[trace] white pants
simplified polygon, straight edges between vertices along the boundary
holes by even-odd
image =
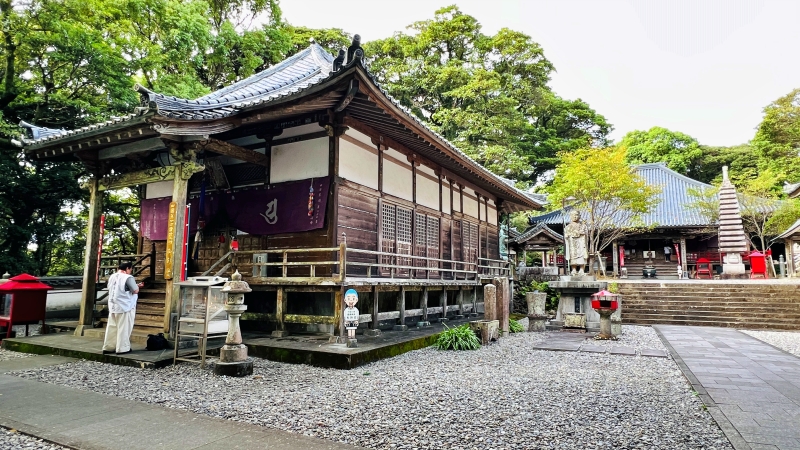
[[[130,343],[130,338],[133,328],[136,309],[134,306],[130,311],[123,313],[110,313],[108,317],[108,324],[106,329],[103,347],[103,351],[114,351],[118,353],[126,352],[131,350]]]

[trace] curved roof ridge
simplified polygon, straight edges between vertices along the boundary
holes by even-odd
[[[243,88],[254,84],[274,74],[283,70],[292,65],[296,62],[309,56],[318,65],[318,69],[322,69],[322,64],[323,60],[327,65],[332,66],[333,57],[326,52],[318,43],[312,43],[307,48],[276,64],[264,70],[232,84],[193,100],[194,102],[207,101],[227,96],[230,93],[237,91]],[[320,53],[328,56],[320,62]]]

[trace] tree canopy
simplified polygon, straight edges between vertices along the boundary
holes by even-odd
[[[542,48],[527,35],[504,27],[493,35],[485,34],[477,19],[460,11],[455,5],[436,10],[433,19],[417,22],[409,26],[410,33],[397,33],[393,37],[366,43],[365,47],[371,70],[382,85],[405,106],[478,161],[494,172],[527,185],[536,182],[543,174],[555,168],[558,153],[607,143],[607,136],[612,128],[605,118],[580,100],[565,100],[554,93],[547,85],[554,67],[545,56]]]
[[[698,169],[696,165],[704,154],[696,139],[680,132],[671,131],[661,127],[653,127],[647,131],[632,131],[626,134],[621,141],[620,146],[626,150],[626,161],[632,164],[637,164],[663,162],[671,169],[693,178]]]
[[[580,211],[583,220],[587,227],[588,249],[591,255],[595,255],[600,250],[633,231],[644,227],[641,217],[656,205],[659,188],[647,184],[625,160],[625,150],[617,146],[600,149],[582,149],[572,152],[562,152],[556,169],[555,176],[549,190],[550,195],[548,199],[553,208],[559,209],[563,202]]]

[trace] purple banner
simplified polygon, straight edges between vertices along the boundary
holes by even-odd
[[[204,200],[204,210],[202,215],[206,223],[222,223],[252,235],[269,235],[313,230],[323,227],[330,183],[330,177],[287,182],[233,192],[208,194]],[[170,197],[143,200],[141,210],[141,227],[143,235],[151,240],[165,240],[167,235],[167,226]],[[199,215],[199,198],[191,198],[189,202],[191,209],[190,235],[196,232]]]

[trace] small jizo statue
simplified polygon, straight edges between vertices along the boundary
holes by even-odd
[[[354,289],[350,289],[345,292],[344,301],[347,306],[344,311],[344,321],[348,339],[354,339],[356,330],[359,324],[359,311],[355,306],[358,301],[358,294]]]

